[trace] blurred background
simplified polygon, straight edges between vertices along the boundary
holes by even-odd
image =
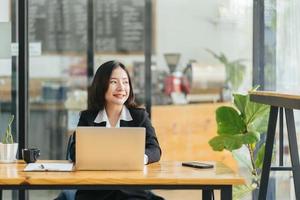
[[[65,159],[68,137],[76,128],[79,117],[79,112],[87,107],[87,90],[94,73],[102,63],[112,59],[122,61],[130,72],[137,102],[146,108],[151,115],[163,152],[162,160],[187,160],[194,159],[207,160],[212,159],[224,162],[236,171],[239,167],[229,152],[214,153],[206,142],[216,134],[216,128],[214,111],[218,106],[231,104],[233,92],[245,93],[256,85],[265,90],[299,91],[300,81],[300,40],[299,1],[255,0],[213,0],[207,1],[191,0],[187,1],[175,0],[28,0],[28,15],[26,19],[28,23],[28,64],[25,69],[29,76],[24,82],[28,87],[28,99],[24,103],[24,97],[19,95],[20,69],[25,67],[18,62],[19,57],[18,44],[20,34],[18,15],[24,11],[18,9],[18,0],[0,0],[0,134],[4,133],[9,114],[17,115],[20,104],[28,106],[28,120],[14,122],[14,135],[16,139],[22,134],[27,146],[41,149],[41,159]],[[289,172],[270,173],[278,183],[274,189],[279,200],[284,193],[286,199],[293,199],[293,187]],[[60,191],[29,191],[29,199],[53,199]],[[5,199],[16,199],[17,195],[9,191],[5,191]],[[26,123],[28,130],[18,130],[18,123]],[[165,194],[170,199],[176,199],[174,195]],[[191,199],[198,198],[197,192]]]

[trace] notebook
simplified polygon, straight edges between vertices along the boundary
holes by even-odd
[[[76,160],[75,169],[78,170],[142,170],[144,165],[145,141],[145,128],[135,127],[110,128],[100,127],[77,127],[76,132]]]
[[[39,162],[37,163],[31,163],[27,164],[25,168],[24,167],[24,171],[72,171],[73,169],[73,163],[60,163],[62,162],[56,163],[49,163]]]

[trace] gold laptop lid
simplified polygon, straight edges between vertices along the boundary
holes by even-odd
[[[108,128],[102,127],[77,127],[76,132],[76,162],[75,166],[76,170],[142,170],[144,165],[145,141],[145,128],[135,127]]]

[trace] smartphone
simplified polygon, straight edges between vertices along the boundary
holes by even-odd
[[[196,168],[200,168],[205,169],[212,168],[215,166],[212,164],[206,163],[195,161],[192,161],[188,162],[183,162],[182,165],[183,166]]]

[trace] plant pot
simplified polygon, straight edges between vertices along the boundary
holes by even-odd
[[[0,143],[0,162],[3,163],[8,163],[15,162],[17,160],[16,157],[17,152],[18,148],[18,143],[8,144],[6,144]]]

